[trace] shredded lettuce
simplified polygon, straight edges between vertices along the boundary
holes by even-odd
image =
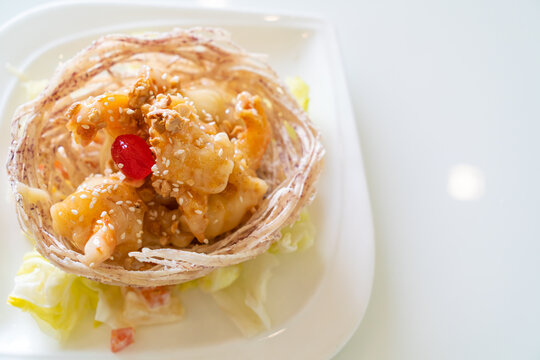
[[[293,78],[286,78],[286,82],[292,94],[303,109],[307,112],[309,101],[309,86],[299,77],[297,76]]]
[[[106,285],[72,274],[67,273],[57,268],[36,252],[32,251],[24,256],[22,265],[15,279],[15,286],[8,298],[8,304],[21,309],[31,314],[44,332],[61,341],[66,340],[78,322],[89,313],[93,313],[95,324],[105,323],[113,329],[177,321],[182,317],[184,310],[180,302],[178,292],[172,291],[168,302],[162,306],[151,307],[142,295],[133,289],[125,287]]]
[[[239,278],[241,271],[241,265],[235,265],[227,267],[217,269],[213,271],[213,272],[199,280],[199,285],[200,289],[206,292],[211,293],[224,289],[228,287],[232,284]]]
[[[284,227],[281,231],[281,238],[270,246],[269,252],[274,254],[287,253],[291,253],[297,251],[302,251],[312,246],[314,241],[315,233],[315,228],[308,211],[304,208],[300,214],[299,218],[294,224]]]
[[[265,305],[267,294],[267,284],[270,279],[272,269],[278,265],[279,261],[274,254],[265,253],[252,260],[242,263],[242,271],[239,277],[232,285],[217,291],[211,293],[213,298],[221,309],[227,314],[245,336],[252,336],[270,327],[271,323],[270,319],[266,311]]]
[[[15,286],[8,298],[8,303],[30,313],[44,332],[60,340],[65,340],[78,322],[88,311],[96,308],[98,300],[97,294],[86,286],[82,278],[75,275],[66,273],[51,264],[34,251],[24,256],[23,263],[15,279]]]

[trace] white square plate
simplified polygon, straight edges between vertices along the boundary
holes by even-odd
[[[0,65],[8,63],[20,69],[32,80],[49,78],[59,61],[70,57],[100,35],[115,32],[131,32],[149,30],[167,30],[173,27],[218,26],[230,31],[234,40],[249,51],[268,54],[268,61],[282,77],[300,75],[310,86],[310,116],[322,132],[327,152],[324,171],[319,186],[319,192],[311,210],[318,229],[316,246],[304,253],[284,256],[269,285],[268,311],[273,321],[273,329],[247,340],[208,298],[197,292],[187,292],[183,300],[186,310],[185,320],[177,324],[139,328],[135,343],[120,354],[129,358],[235,359],[326,359],[336,353],[352,334],[362,319],[369,300],[374,269],[374,244],[370,209],[359,145],[333,29],[324,20],[302,17],[154,5],[92,2],[50,5],[27,12],[0,28]],[[109,352],[109,330],[105,326],[93,330],[89,324],[82,324],[67,344],[59,345],[40,331],[29,315],[8,306],[2,301],[0,308],[0,355],[34,358],[117,357]],[[0,227],[4,233],[0,258],[0,299],[5,299],[11,290],[14,276],[22,260],[22,255],[31,248],[19,230],[10,198],[5,171],[0,174],[0,188],[6,189],[6,200],[0,203]],[[0,72],[1,95],[0,107],[1,123],[0,144],[4,164],[9,142],[9,122],[17,106],[26,101],[24,90],[15,76],[2,68]]]

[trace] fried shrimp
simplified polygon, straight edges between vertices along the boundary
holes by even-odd
[[[127,252],[139,249],[141,244],[143,222],[146,206],[133,187],[122,181],[123,176],[116,174],[108,176],[96,175],[89,177],[77,188],[75,192],[62,201],[53,205],[50,210],[55,231],[69,239],[75,247],[82,252],[80,260],[87,264],[98,264],[108,259],[112,256],[120,260],[126,257]]]

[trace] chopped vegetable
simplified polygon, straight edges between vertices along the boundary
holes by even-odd
[[[303,109],[307,112],[309,101],[309,87],[299,76],[292,78],[286,78],[286,82],[292,94]]]
[[[44,332],[60,340],[65,340],[82,317],[91,309],[95,309],[98,301],[98,295],[84,284],[86,279],[65,272],[55,267],[37,253],[33,252],[24,256],[23,263],[15,279],[15,286],[8,298],[8,303],[30,313]]]
[[[291,253],[297,251],[302,251],[312,246],[314,239],[316,230],[314,225],[307,210],[303,209],[298,220],[294,224],[284,227],[281,231],[282,237],[272,245],[269,250],[269,252],[274,254],[285,253]]]
[[[111,332],[111,352],[115,353],[120,351],[134,342],[134,328],[128,327],[129,328],[113,329]]]

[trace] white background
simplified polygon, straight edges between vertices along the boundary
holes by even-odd
[[[293,12],[327,17],[336,27],[361,141],[374,217],[376,237],[376,264],[373,294],[365,319],[337,359],[540,359],[540,6],[540,1],[391,1],[237,0],[175,1],[179,4],[227,7],[273,12]],[[41,0],[0,2],[0,24],[32,6],[47,2]]]

